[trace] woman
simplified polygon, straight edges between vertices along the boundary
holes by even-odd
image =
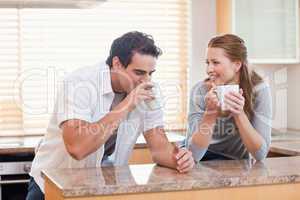
[[[240,159],[249,158],[250,155],[257,160],[261,160],[266,157],[269,149],[271,138],[271,123],[272,109],[270,88],[257,73],[249,69],[247,59],[247,50],[243,40],[235,35],[228,34],[212,38],[208,45],[206,58],[208,79],[198,83],[193,87],[190,98],[189,127],[187,135],[186,144],[193,154],[195,161],[217,159]],[[229,116],[224,116],[220,110],[220,104],[216,90],[219,85],[227,85],[230,84],[239,84],[240,92],[231,92],[225,95],[224,101],[229,111]]]

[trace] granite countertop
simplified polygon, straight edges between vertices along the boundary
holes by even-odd
[[[0,137],[0,155],[3,154],[28,153],[34,153],[34,150],[42,138],[42,136],[24,136],[22,137]],[[295,132],[289,131],[287,132],[272,132],[272,138],[271,151],[273,152],[285,154],[290,155],[300,155],[300,132]],[[181,141],[186,137],[175,132],[167,132],[167,136],[170,142],[176,143]],[[136,143],[135,148],[146,148],[147,145],[143,136],[140,136]]]
[[[282,154],[291,156],[295,156],[300,155],[300,132],[296,131],[289,131],[291,130],[284,132],[275,132],[275,130],[272,134],[272,142],[270,148],[270,152]]]
[[[262,162],[256,162],[245,160],[236,161],[232,160],[222,161],[210,161],[202,162],[196,166],[191,172],[185,174],[181,174],[174,170],[167,168],[157,166],[152,164],[146,165],[134,165],[119,167],[87,168],[89,169],[60,169],[44,170],[42,174],[52,181],[59,189],[62,193],[64,197],[69,197],[90,196],[103,195],[124,194],[150,192],[160,192],[186,190],[207,189],[226,187],[232,187],[275,184],[292,183],[300,183],[300,157],[282,157],[280,158],[269,158]]]
[[[39,143],[43,137],[41,136],[21,136],[19,137],[0,137],[0,155],[3,154],[7,154],[26,153],[34,153],[35,148]],[[182,141],[185,137],[184,136],[174,132],[167,132],[167,136],[170,142],[178,142]],[[135,148],[146,148],[147,145],[143,136],[140,136],[137,141]]]

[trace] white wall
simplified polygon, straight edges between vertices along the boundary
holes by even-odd
[[[288,65],[272,64],[274,65],[257,65],[256,68],[262,72],[269,81],[272,90],[273,100],[273,127],[279,129],[295,129],[300,130],[300,64]]]
[[[272,65],[260,65],[252,66],[261,74],[262,74],[269,83],[271,87],[273,98],[273,127],[280,129],[290,128],[293,129],[300,129],[300,64],[294,65],[285,65],[276,64]],[[190,79],[189,86],[190,88],[197,82],[205,77],[205,51],[207,43],[211,37],[216,34],[216,0],[192,0],[192,62],[189,75]]]
[[[192,88],[194,84],[198,82],[199,80],[203,80],[206,76],[205,65],[205,52],[207,44],[209,40],[212,36],[216,35],[216,8],[215,10],[216,5],[215,0],[192,0],[192,45],[191,64],[189,76],[189,88]]]
[[[296,65],[293,65],[287,66],[288,70],[287,74],[288,78],[288,109],[287,114],[288,122],[287,124],[288,128],[296,129],[300,130],[300,64]]]
[[[273,65],[269,64],[271,65],[252,65],[257,72],[268,82],[271,88],[272,93],[273,113],[273,119],[272,124],[273,128],[278,129],[286,129],[288,126],[288,115],[287,117],[288,109],[288,101],[287,103],[288,97],[288,76],[287,74],[288,70],[288,66],[284,65],[277,65],[273,64]]]

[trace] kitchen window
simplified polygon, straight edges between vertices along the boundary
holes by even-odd
[[[143,31],[153,36],[158,46],[163,50],[163,55],[158,59],[157,70],[154,75],[154,81],[159,82],[163,90],[165,104],[164,109],[166,126],[167,130],[185,129],[187,106],[187,88],[190,46],[190,2],[186,0],[147,0],[143,1],[137,0],[108,0],[91,9],[0,9],[0,136],[13,135],[37,135],[45,133],[49,119],[53,110],[58,85],[65,75],[76,68],[93,65],[106,59],[112,40],[124,33],[133,30]]]

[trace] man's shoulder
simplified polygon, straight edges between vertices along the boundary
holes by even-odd
[[[64,79],[66,81],[89,81],[98,80],[99,76],[104,72],[108,72],[110,70],[104,62],[101,62],[93,65],[81,67],[73,71],[67,75]]]

